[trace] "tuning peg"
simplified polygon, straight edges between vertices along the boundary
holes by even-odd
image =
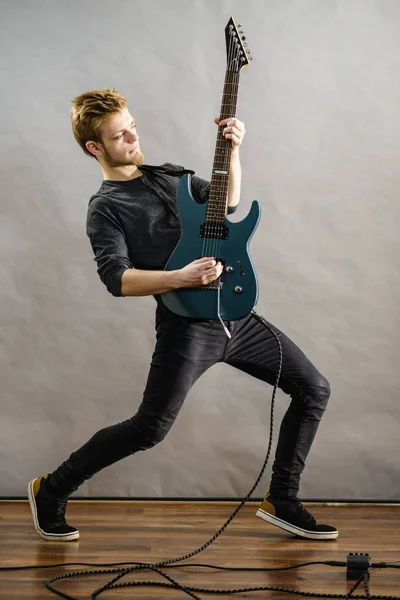
[[[237,27],[240,28],[243,26],[240,24],[238,24]]]

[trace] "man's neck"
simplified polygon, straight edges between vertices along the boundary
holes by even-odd
[[[142,176],[142,173],[136,165],[129,165],[118,167],[111,167],[107,165],[102,165],[103,176],[104,180],[123,181],[128,181],[138,177]]]

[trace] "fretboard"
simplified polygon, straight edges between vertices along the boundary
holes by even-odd
[[[225,218],[227,210],[227,197],[232,143],[232,139],[225,139],[222,133],[222,127],[218,127],[217,138],[212,172],[210,194],[207,208],[206,219],[208,222],[213,221],[223,222]],[[222,100],[221,105],[220,120],[235,117],[236,111],[239,81],[239,73],[226,70]]]

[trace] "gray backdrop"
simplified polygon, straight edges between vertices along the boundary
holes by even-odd
[[[399,335],[400,265],[398,235],[400,171],[400,3],[395,0],[172,0],[113,0],[1,0],[0,51],[2,92],[0,99],[1,172],[0,269],[1,317],[1,462],[0,466],[1,496],[24,495],[27,480],[53,469],[98,429],[131,416],[139,405],[154,342],[152,298],[113,298],[98,277],[85,227],[88,198],[102,183],[99,166],[84,155],[71,135],[69,116],[71,98],[86,90],[114,86],[127,96],[132,114],[136,117],[143,150],[150,165],[170,161],[193,168],[200,177],[210,177],[216,132],[213,117],[218,116],[225,68],[224,28],[231,14],[244,27],[254,58],[251,68],[242,70],[237,114],[248,129],[242,149],[243,195],[235,220],[245,216],[253,199],[261,201],[263,217],[250,246],[260,284],[258,311],[297,342],[332,383],[332,397],[308,461],[300,489],[302,498],[400,498],[399,435]],[[246,495],[262,465],[268,438],[271,388],[224,365],[212,368],[194,387],[178,420],[166,440],[153,450],[133,456],[101,472],[78,491],[83,496],[234,497]],[[288,398],[281,393],[277,397],[277,424],[288,404]],[[263,496],[269,481],[269,470],[255,496]]]

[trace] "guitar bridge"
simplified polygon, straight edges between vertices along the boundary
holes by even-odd
[[[221,290],[223,287],[223,283],[218,279],[215,281],[210,283],[205,286],[201,286],[197,289],[206,290],[212,290],[216,291],[219,289]]]
[[[223,283],[221,280],[221,275],[218,279],[204,286],[201,286],[197,289],[206,290],[213,290],[215,291],[223,288]],[[223,271],[224,270],[225,264],[225,260],[220,258],[215,258],[216,262],[217,263],[221,263],[223,267]],[[202,258],[201,256],[198,256],[197,259]]]

